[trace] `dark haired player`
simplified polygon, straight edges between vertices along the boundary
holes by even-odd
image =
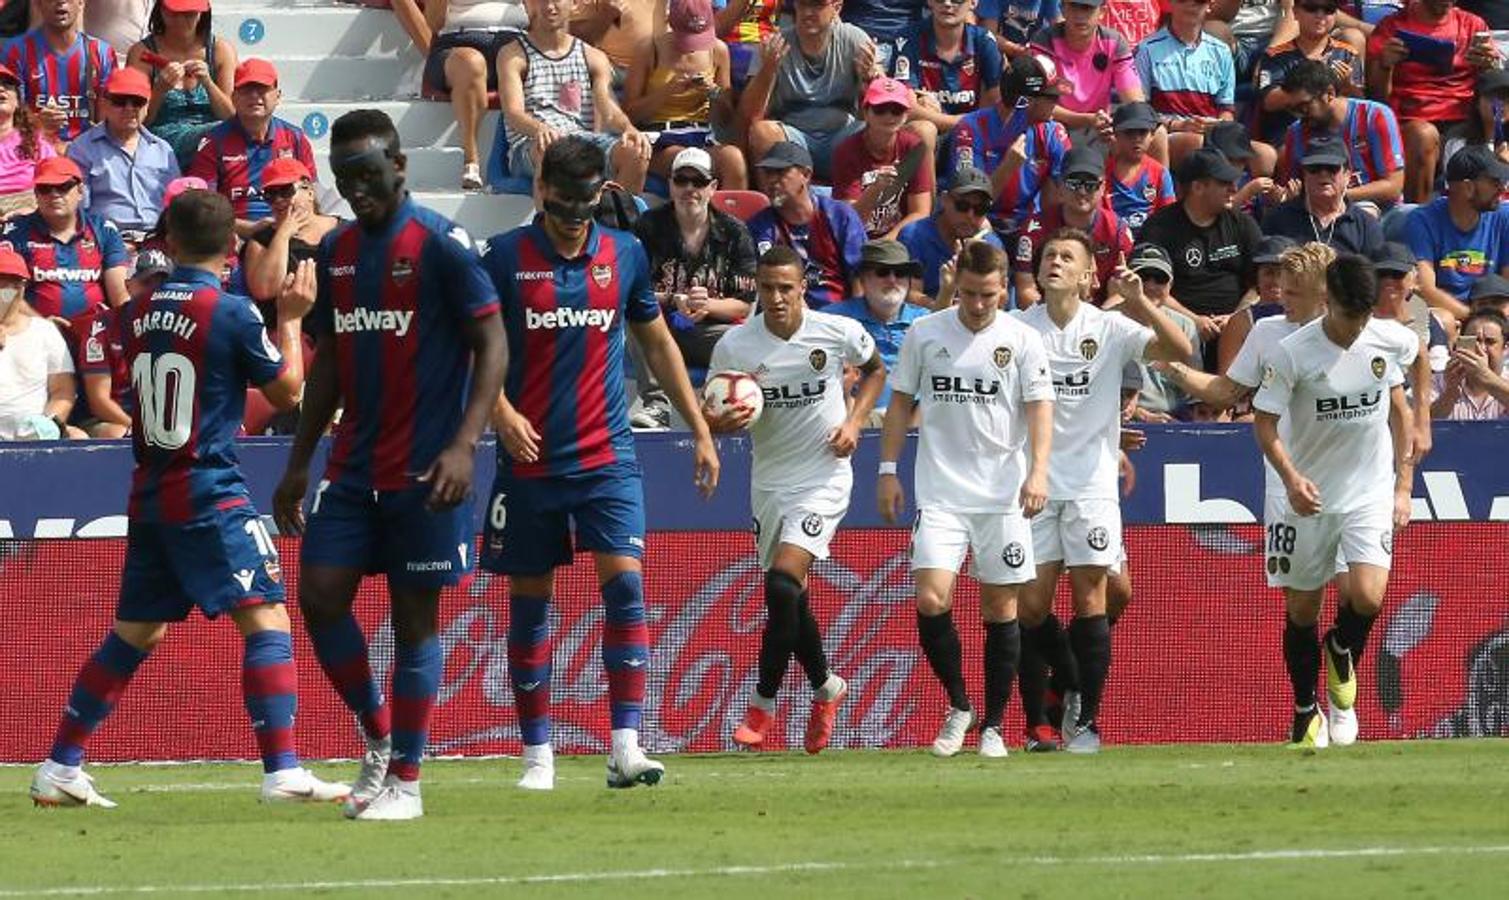
[[[335,689],[358,718],[368,748],[345,813],[362,820],[416,818],[423,814],[418,780],[429,718],[444,664],[437,633],[440,588],[457,583],[470,568],[473,540],[470,503],[473,454],[502,381],[506,353],[496,297],[464,229],[413,203],[404,186],[405,160],[392,121],[378,110],[355,110],[333,122],[330,163],[339,189],[357,218],[327,235],[319,248],[320,290],[312,325],[319,341],[308,392],[286,471],[274,497],[278,525],[285,533],[302,534],[300,604],[317,658]],[[371,671],[365,638],[350,609],[364,574],[385,574],[389,589],[395,643],[391,711]],[[305,523],[303,507],[311,455],[339,405],[344,412]]]
[[[491,238],[484,252],[484,266],[502,300],[510,351],[504,395],[497,397],[493,420],[498,436],[498,470],[485,518],[483,567],[509,577],[508,660],[525,752],[521,789],[550,790],[555,782],[549,712],[552,652],[548,617],[556,569],[571,562],[576,547],[592,551],[604,606],[602,652],[611,713],[611,750],[607,765],[607,785],[615,789],[659,782],[665,767],[645,755],[638,740],[649,655],[641,561],[646,541],[641,476],[628,419],[624,382],[625,319],[644,352],[645,360],[693,432],[695,481],[705,497],[715,489],[720,465],[681,358],[652,291],[645,250],[631,233],[597,225],[592,218],[605,183],[607,160],[601,148],[581,136],[568,136],[552,142],[542,155],[534,193],[540,213],[531,224]]]
[[[1254,403],[1256,440],[1285,487],[1288,505],[1268,520],[1266,540],[1267,583],[1287,589],[1291,613],[1308,599],[1310,628],[1292,637],[1305,654],[1285,654],[1294,682],[1316,683],[1322,649],[1315,644],[1315,626],[1326,583],[1343,568],[1335,624],[1323,638],[1329,706],[1324,724],[1313,710],[1304,726],[1296,720],[1297,743],[1316,746],[1323,729],[1332,745],[1349,745],[1357,739],[1356,670],[1369,632],[1382,606],[1389,573],[1394,532],[1409,523],[1414,466],[1412,413],[1403,389],[1404,373],[1420,350],[1420,342],[1409,330],[1373,317],[1378,278],[1372,261],[1344,253],[1327,269],[1327,312],[1282,340],[1270,358]]]
[[[290,630],[276,550],[252,503],[236,457],[235,435],[243,419],[247,383],[257,386],[277,409],[297,407],[304,382],[300,342],[301,319],[314,302],[315,272],[307,262],[286,279],[277,303],[279,321],[270,339],[255,305],[247,298],[221,292],[219,270],[232,241],[233,213],[229,202],[217,194],[194,190],[177,199],[165,213],[170,251],[179,266],[154,293],[129,302],[114,322],[138,400],[131,415],[134,458],[126,554],[114,629],[81,670],[71,692],[48,758],[39,768],[29,789],[35,804],[47,806],[116,806],[97,792],[81,765],[85,743],[119,700],[139,666],[166,635],[168,623],[182,622],[196,605],[208,619],[227,613],[243,636],[242,686],[265,771],[260,795],[264,801],[337,800],[349,793],[346,785],[325,783],[300,766],[292,741],[297,694]]]

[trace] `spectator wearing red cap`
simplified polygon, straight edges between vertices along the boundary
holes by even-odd
[[[0,62],[22,77],[23,102],[37,110],[43,129],[57,141],[66,143],[88,128],[95,119],[94,99],[101,93],[104,82],[116,67],[114,51],[105,42],[83,32],[83,0],[35,0],[33,10],[41,15],[40,24],[8,43],[0,53]]]
[[[497,60],[503,48],[517,38],[528,25],[528,17],[521,0],[427,0],[424,11],[427,26],[435,35],[428,52],[423,78],[427,90],[448,92],[457,123],[463,153],[462,190],[480,191],[484,185],[479,166],[478,130],[488,104],[488,92],[498,90]]]
[[[167,183],[180,175],[171,145],[142,127],[143,112],[153,92],[146,76],[134,68],[122,68],[113,73],[105,84],[105,93],[101,99],[102,120],[69,145],[68,155],[84,174],[84,208],[116,225],[128,243],[137,244],[157,223]]]
[[[877,78],[868,84],[862,108],[864,129],[839,143],[833,154],[833,195],[854,205],[862,220],[869,238],[895,239],[902,227],[931,215],[934,184],[934,161],[921,137],[904,127],[915,100],[911,89],[893,78]]]
[[[312,173],[296,159],[278,159],[269,165],[264,175],[264,194],[273,211],[273,220],[264,224],[252,234],[242,248],[242,263],[248,292],[254,299],[269,304],[272,313],[286,276],[295,272],[299,262],[315,258],[321,240],[340,223],[338,218],[320,213]],[[268,320],[275,321],[275,314]]]
[[[126,281],[127,250],[114,224],[82,209],[83,175],[77,165],[66,157],[55,157],[38,164],[35,179],[38,211],[8,221],[0,239],[9,243],[27,262],[32,272],[26,298],[34,311],[59,323],[71,348],[76,352],[91,332],[95,313],[103,304],[119,305],[127,300]]]
[[[31,111],[22,103],[20,81],[12,71],[0,64],[0,221],[35,209],[35,198],[32,187],[36,165],[40,161],[57,155],[50,142],[39,137]]]
[[[203,178],[215,189],[230,200],[237,216],[237,233],[244,238],[255,230],[259,221],[271,215],[271,209],[262,195],[262,178],[268,165],[278,158],[296,158],[311,172],[316,171],[312,146],[300,128],[274,115],[280,99],[277,71],[271,63],[259,58],[249,58],[236,67],[232,97],[235,115],[209,131],[202,140],[187,173]]]
[[[74,365],[64,341],[55,325],[32,311],[23,301],[29,276],[27,262],[10,248],[0,247],[0,441],[47,439],[71,436],[66,423],[73,406],[75,394]]]
[[[148,20],[148,34],[128,50],[127,64],[147,76],[153,88],[144,121],[154,134],[172,144],[180,169],[188,167],[202,137],[215,126],[234,115],[233,82],[238,59],[233,44],[213,33],[210,0],[154,0]]]
[[[744,189],[747,185],[747,171],[743,154],[735,144],[714,142],[714,122],[729,122],[733,116],[729,47],[715,35],[711,0],[671,0],[668,13],[669,30],[652,40],[649,53],[637,57],[629,71],[624,94],[624,111],[641,131],[657,133],[649,170],[662,177],[671,174],[671,162],[684,147],[702,147],[710,153],[718,180],[726,189]]]
[[[649,45],[653,38],[666,30],[667,0],[571,0],[570,32],[605,53],[612,70],[612,88],[615,94],[621,94],[629,70],[635,60],[649,51]]]

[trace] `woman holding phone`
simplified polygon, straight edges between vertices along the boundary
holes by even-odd
[[[171,143],[182,170],[187,170],[204,132],[235,114],[230,94],[238,56],[230,43],[211,32],[211,0],[155,0],[149,16],[148,35],[129,49],[127,64],[145,73],[152,82],[152,95],[143,120],[151,132]]]

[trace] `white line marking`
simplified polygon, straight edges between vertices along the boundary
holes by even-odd
[[[812,861],[776,865],[554,873],[456,878],[369,879],[337,881],[114,886],[88,886],[28,889],[22,888],[0,889],[0,898],[63,897],[160,894],[165,893],[264,893],[447,887],[476,887],[694,878],[744,877],[810,872],[891,869],[932,869],[950,864],[942,860],[899,860],[895,861],[833,862]],[[992,865],[1145,865],[1347,859],[1418,856],[1492,855],[1509,853],[1509,845],[1474,846],[1374,847],[1343,849],[1285,849],[1227,853],[1153,854],[1083,857],[1061,856],[1032,856],[997,859]]]

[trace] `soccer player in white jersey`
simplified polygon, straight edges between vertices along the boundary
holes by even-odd
[[[1328,306],[1326,313],[1282,340],[1270,360],[1255,400],[1255,437],[1286,490],[1286,504],[1267,519],[1266,564],[1269,584],[1288,589],[1292,607],[1308,603],[1311,621],[1319,611],[1325,585],[1343,564],[1336,621],[1324,639],[1328,701],[1326,723],[1330,744],[1348,745],[1357,739],[1356,666],[1385,595],[1394,532],[1409,522],[1413,466],[1413,416],[1403,390],[1404,373],[1419,352],[1419,341],[1408,329],[1371,317],[1377,296],[1377,277],[1372,261],[1348,254],[1339,256],[1327,272]],[[1315,720],[1311,741],[1322,726]]]
[[[1268,316],[1254,323],[1239,352],[1223,376],[1201,372],[1175,361],[1163,368],[1184,391],[1217,410],[1233,407],[1257,391],[1281,341],[1326,311],[1326,271],[1337,257],[1333,248],[1313,242],[1285,251],[1279,258],[1283,316]],[[1311,748],[1327,746],[1328,732],[1318,711],[1316,689],[1321,658],[1317,627],[1319,593],[1285,589],[1286,618],[1282,649],[1294,696],[1294,713],[1290,737],[1292,747]],[[1271,526],[1281,520],[1288,510],[1285,485],[1271,466],[1265,463],[1264,521]],[[1280,416],[1278,427],[1281,440],[1288,437],[1288,419]]]
[[[919,640],[932,670],[947,691],[950,707],[931,752],[946,757],[960,752],[975,716],[963,683],[961,643],[951,615],[954,584],[967,551],[973,555],[973,575],[980,584],[984,639],[985,692],[979,746],[982,757],[1004,757],[1008,752],[999,730],[1021,649],[1016,607],[1019,586],[1030,579],[1034,570],[1029,517],[1038,513],[1046,499],[1052,427],[1052,387],[1041,341],[1032,331],[998,309],[1006,297],[1008,261],[1003,249],[972,240],[957,255],[954,296],[958,304],[915,320],[905,336],[891,381],[892,397],[884,420],[877,497],[884,520],[898,522],[906,502],[896,468],[915,409],[921,411],[915,472],[916,517],[911,548]]]
[[[797,253],[785,246],[769,249],[758,262],[756,281],[760,313],[728,331],[715,345],[710,362],[711,372],[735,371],[751,374],[764,394],[764,412],[750,427],[754,452],[751,493],[757,544],[765,577],[766,624],[761,639],[758,682],[744,718],[732,738],[744,747],[761,747],[774,721],[777,693],[793,652],[806,673],[814,693],[804,741],[806,752],[816,754],[828,745],[839,706],[847,695],[847,683],[829,668],[805,583],[813,561],[829,557],[829,543],[848,507],[853,478],[849,457],[885,383],[885,370],[872,337],[856,320],[805,309],[804,263]],[[708,420],[713,433],[729,433],[750,425],[750,407],[740,407]],[[845,402],[843,378],[845,366],[856,366],[863,374],[852,407]]]
[[[1053,661],[1059,642],[1045,627],[1060,574],[1068,568],[1074,611],[1069,643],[1078,666],[1079,690],[1066,699],[1062,732],[1066,748],[1073,752],[1096,753],[1101,743],[1095,721],[1110,662],[1111,645],[1106,612],[1107,574],[1122,558],[1121,519],[1118,488],[1122,371],[1130,361],[1187,359],[1194,350],[1178,326],[1144,296],[1140,277],[1123,266],[1112,280],[1109,290],[1122,298],[1121,313],[1104,311],[1085,302],[1094,287],[1095,259],[1091,238],[1081,230],[1061,228],[1043,246],[1037,277],[1044,299],[1021,315],[1019,320],[1041,336],[1052,375],[1055,398],[1048,503],[1031,524],[1037,575],[1021,596],[1023,655]]]

